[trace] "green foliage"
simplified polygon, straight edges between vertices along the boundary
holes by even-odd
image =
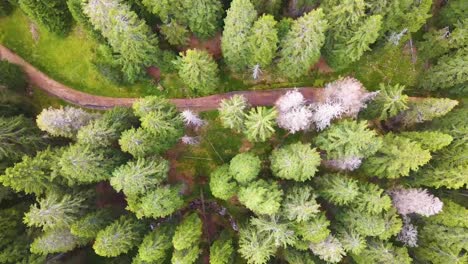
[[[100,209],[89,213],[84,216],[76,221],[72,223],[70,230],[71,234],[77,237],[87,239],[91,239],[89,240],[95,239],[99,231],[103,229],[108,225],[114,220],[114,214],[109,210],[104,209]]]
[[[19,6],[31,19],[40,24],[44,27],[49,31],[61,36],[67,35],[71,28],[72,22],[72,18],[65,1],[47,0],[19,0]]]
[[[264,180],[258,180],[253,182],[247,186],[241,187],[238,193],[238,198],[240,202],[255,213],[261,215],[261,214],[272,215],[278,212],[280,208],[283,192],[279,187],[278,183],[274,182],[268,182]]]
[[[340,241],[335,238],[334,236],[330,235],[324,241],[317,243],[313,243],[309,246],[312,252],[320,258],[328,263],[336,263],[340,262],[345,254],[344,250]]]
[[[84,3],[83,10],[96,30],[100,31],[103,36],[116,54],[116,59],[122,68],[126,81],[132,83],[144,76],[145,72],[145,67],[149,66],[153,63],[159,52],[158,43],[156,36],[152,34],[150,27],[131,10],[128,4],[120,0],[100,0],[98,1],[89,1]]]
[[[381,178],[388,178],[393,179],[409,175],[410,171],[416,171],[423,165],[429,162],[431,155],[429,151],[422,148],[420,144],[403,137],[396,136],[390,133],[383,137],[383,145],[377,152],[375,155],[370,157],[364,161],[361,167],[364,173],[369,176],[375,176]]]
[[[239,247],[238,252],[246,259],[248,264],[264,264],[275,254],[276,250],[275,244],[271,242],[269,237],[267,233],[261,232],[252,227],[242,228],[239,233]]]
[[[170,227],[166,226],[160,226],[151,232],[150,232],[145,236],[141,245],[139,246],[138,253],[139,258],[143,261],[149,262],[158,263],[162,262],[168,255],[169,251],[172,247],[172,239],[173,231]]]
[[[338,221],[343,224],[342,225],[347,227],[365,237],[370,236],[375,237],[380,235],[385,232],[386,228],[384,219],[378,214],[373,215],[365,213],[359,210],[352,208],[354,209],[349,209],[340,213],[337,217]]]
[[[275,124],[275,120],[277,116],[277,112],[275,108],[271,108],[269,109],[265,107],[257,107],[251,109],[246,115],[244,124],[245,128],[244,133],[247,137],[247,139],[253,142],[264,142],[274,134],[275,130],[274,128]]]
[[[180,0],[166,0],[158,1],[146,0],[142,0],[142,4],[152,13],[156,15],[164,22],[169,22],[169,21],[171,17],[175,17],[177,19],[181,20],[183,16],[182,12],[184,12],[182,9],[182,1]]]
[[[129,153],[135,157],[143,157],[153,155],[158,153],[161,147],[155,136],[147,131],[141,128],[137,129],[133,128],[123,132],[119,140],[119,144],[122,150]]]
[[[292,221],[301,222],[308,221],[318,213],[320,212],[319,209],[320,205],[316,202],[316,196],[313,192],[313,188],[306,186],[295,186],[288,189],[285,196],[282,206],[282,210],[286,218]]]
[[[93,26],[86,15],[84,14],[83,9],[82,0],[68,0],[66,1],[68,9],[71,14],[73,18],[89,35],[97,40],[103,40],[101,35],[99,31],[95,30]]]
[[[23,155],[33,155],[36,151],[41,149],[45,145],[46,141],[41,136],[40,132],[31,120],[22,116],[6,117],[0,116],[0,160],[5,160],[16,161],[20,160]]]
[[[325,33],[329,27],[323,11],[319,8],[308,13],[294,21],[291,28],[281,42],[280,59],[278,66],[280,72],[283,76],[294,79],[307,75],[308,72],[312,65],[318,61],[320,56],[320,50],[325,41]]]
[[[467,18],[466,11],[467,11],[466,4],[463,0],[452,0],[447,2],[445,6],[441,9],[438,18],[438,23],[442,26],[448,26],[456,24],[457,21],[462,18]]]
[[[58,160],[58,164],[60,168],[60,174],[68,180],[69,184],[82,183],[91,183],[109,179],[112,173],[112,169],[119,163],[119,157],[118,153],[113,152],[106,150],[97,149],[93,150],[90,146],[84,145],[72,145],[66,149]]]
[[[113,176],[110,180],[110,183],[116,191],[122,191],[127,196],[134,196],[139,194],[143,194],[166,179],[169,171],[169,162],[161,158],[140,158],[135,161],[130,161],[126,164],[114,170]]]
[[[466,47],[460,49],[454,53],[443,56],[438,61],[436,65],[427,70],[421,80],[419,86],[423,89],[431,91],[439,90],[446,90],[451,89],[455,93],[466,94],[467,92],[466,84],[468,81],[468,74],[466,74],[468,67],[465,62],[468,60],[468,48]]]
[[[263,15],[254,23],[251,29],[251,34],[248,38],[248,43],[250,51],[249,62],[249,66],[259,65],[261,69],[268,67],[272,62],[276,54],[278,41],[277,31],[276,26],[277,22],[275,21],[273,16],[269,15]]]
[[[250,51],[248,46],[246,45],[251,31],[252,24],[255,20],[257,16],[257,13],[249,0],[233,0],[225,18],[224,23],[224,28],[221,45],[223,56],[227,64],[231,70],[238,71],[242,70],[249,66]]]
[[[330,222],[323,213],[322,213],[312,218],[307,221],[296,224],[296,230],[297,234],[301,236],[303,240],[304,240],[310,243],[318,243],[324,240],[329,236],[330,232],[329,228]]]
[[[262,163],[259,157],[251,153],[245,152],[247,153],[242,153],[235,156],[231,161],[229,167],[229,173],[235,180],[241,184],[247,184],[255,179],[260,172]]]
[[[144,229],[144,224],[138,221],[134,218],[127,215],[122,216],[104,229],[98,232],[93,248],[97,255],[108,257],[115,257],[121,254],[127,253],[129,251],[141,242],[142,238],[142,233]]]
[[[332,125],[323,132],[318,135],[316,139],[316,143],[319,148],[327,152],[327,158],[339,158],[358,157],[360,158],[367,157],[373,154],[379,149],[382,144],[381,139],[377,137],[376,132],[368,129],[366,121],[359,121],[345,120]]]
[[[218,199],[227,200],[233,196],[237,193],[238,187],[237,183],[234,181],[233,177],[229,172],[229,166],[226,164],[218,168],[213,171],[210,175],[210,182],[209,184],[212,195]]]
[[[186,217],[176,228],[174,236],[172,240],[174,248],[179,251],[190,248],[197,245],[201,237],[202,233],[202,221],[196,213],[193,213]]]
[[[289,248],[285,250],[284,255],[284,260],[285,260],[290,264],[315,264],[315,263],[311,254],[312,253],[307,252],[303,252],[293,249],[289,249]]]
[[[113,128],[109,126],[108,122],[102,119],[98,119],[91,122],[87,125],[83,127],[78,131],[77,136],[77,142],[81,144],[85,144],[94,147],[104,147],[112,145],[119,137],[117,131]]]
[[[201,252],[201,250],[198,244],[196,244],[188,248],[181,250],[175,250],[172,256],[172,263],[192,264],[196,262]]]
[[[187,24],[191,31],[201,38],[207,38],[212,36],[216,33],[220,26],[221,19],[223,11],[222,7],[222,3],[218,0],[198,0],[200,1],[182,0],[184,12],[184,18],[187,22]]]
[[[0,2],[0,17],[8,16],[12,11],[13,9],[13,7],[9,1],[4,1]]]
[[[356,199],[351,203],[352,207],[356,208],[360,211],[369,214],[377,214],[383,211],[387,211],[392,206],[390,197],[386,194],[385,194],[383,189],[381,189],[378,185],[371,183],[366,183],[364,184],[360,184],[359,187],[360,192]]]
[[[282,0],[255,0],[257,1],[252,1],[252,3],[259,14],[271,14],[275,16],[278,16],[281,8],[282,6]]]
[[[294,245],[298,239],[295,233],[292,225],[288,222],[281,219],[280,216],[275,215],[273,216],[257,217],[251,218],[250,223],[258,232],[268,234],[268,240],[276,246],[274,247],[286,247],[289,245]]]
[[[466,45],[468,36],[467,37],[468,25],[468,17],[455,24],[455,28],[453,29],[448,27],[437,30],[433,29],[423,35],[423,41],[418,43],[419,50],[419,56],[428,59],[435,59],[445,54],[450,53],[458,49],[462,49]]]
[[[195,93],[201,95],[206,95],[214,92],[217,88],[220,81],[218,76],[219,72],[218,67],[216,63],[208,52],[202,50],[190,49],[181,54],[181,58],[177,63],[178,69],[178,73],[183,82]]]
[[[27,194],[31,194],[33,193],[39,195],[49,190],[55,189],[57,186],[54,180],[54,175],[52,165],[56,163],[57,157],[55,151],[48,149],[37,153],[35,157],[24,156],[21,162],[16,163],[14,166],[6,169],[4,175],[0,176],[0,181],[3,185],[11,188],[17,192],[23,191]]]
[[[463,206],[456,203],[448,199],[442,199],[443,203],[443,211],[431,217],[429,222],[442,225],[449,227],[459,227],[468,228],[468,209]]]
[[[0,86],[4,86],[9,89],[13,91],[20,92],[25,92],[27,84],[25,73],[23,71],[20,66],[10,63],[5,60],[0,60]],[[1,11],[1,4],[0,5],[0,13]]]
[[[245,114],[244,112],[247,108],[248,104],[247,100],[244,96],[240,95],[235,95],[228,99],[223,99],[220,104],[218,111],[219,111],[219,116],[221,120],[223,127],[236,130],[238,132],[244,131],[244,124]]]
[[[152,143],[160,147],[155,151],[164,151],[168,149],[174,145],[181,137],[183,133],[183,126],[184,128],[182,117],[174,110],[172,111],[164,112],[160,111],[156,112],[152,112],[148,114],[141,118],[142,124],[142,128],[146,130],[152,134],[155,138],[154,139],[162,142]]]
[[[361,235],[357,232],[351,229],[345,228],[340,228],[337,233],[337,237],[339,241],[340,241],[345,251],[348,252],[352,254],[359,254],[366,246],[366,242],[365,237]]]
[[[271,165],[271,170],[276,177],[303,182],[312,178],[318,170],[318,166],[320,165],[320,155],[316,149],[312,149],[309,144],[303,144],[299,142],[292,144],[273,150],[273,151],[270,157]]]
[[[70,195],[61,195],[54,193],[50,193],[44,198],[38,200],[38,204],[31,205],[29,212],[25,213],[24,219],[24,223],[29,226],[35,226],[40,227],[44,230],[48,230],[64,228],[70,228],[71,224],[77,220],[81,215],[86,206],[84,197],[77,196],[73,197]]]
[[[402,220],[399,216],[395,208],[391,207],[388,211],[383,213],[383,218],[385,225],[385,231],[377,237],[381,240],[387,240],[391,238],[393,236],[397,236],[402,229],[403,225],[403,221]]]
[[[397,115],[408,108],[408,95],[403,94],[404,86],[398,84],[394,85],[387,85],[380,83],[379,85],[380,89],[378,94],[373,101],[372,100],[365,111],[372,114],[372,116],[375,116],[381,120],[385,120],[389,118],[393,117]]]
[[[181,25],[174,21],[171,21],[170,23],[162,25],[161,28],[161,33],[171,45],[180,46],[186,45],[188,41],[189,36],[189,32],[185,26]]]
[[[212,245],[210,247],[210,264],[229,264],[232,262],[233,258],[234,250],[233,243],[232,239],[227,237],[227,235],[223,234],[222,234],[220,238],[214,241]]]
[[[77,247],[85,245],[88,241],[83,240],[71,234],[69,229],[64,228],[62,229],[55,229],[47,231],[43,234],[35,239],[31,246],[30,251],[35,254],[47,255],[48,254],[66,252],[73,250]]]
[[[314,179],[314,183],[319,187],[318,190],[319,195],[329,202],[335,205],[346,205],[352,203],[356,198],[359,194],[359,190],[358,183],[356,180],[349,178],[344,175],[340,174],[325,174],[325,175],[318,177]]]
[[[156,218],[163,217],[170,215],[180,208],[184,205],[184,201],[179,193],[180,191],[178,187],[159,187],[146,193],[141,199],[141,211],[135,213],[138,218],[140,218],[143,216]]]
[[[361,251],[358,255],[353,254],[352,257],[354,261],[358,264],[377,263],[394,263],[409,264],[413,262],[409,255],[406,247],[397,247],[390,243],[382,241],[374,240],[370,240],[366,248]]]
[[[294,21],[292,18],[288,17],[284,17],[276,24],[277,30],[277,34],[279,42],[282,42],[284,38],[285,37],[286,37],[291,28],[292,25]]]
[[[418,142],[421,146],[422,149],[427,150],[431,152],[434,152],[444,148],[452,142],[453,138],[452,136],[440,132],[424,131],[421,132],[417,131],[411,132],[403,132],[397,135],[412,140],[410,141]]]
[[[426,121],[431,121],[432,119],[446,115],[449,112],[457,105],[458,105],[458,101],[445,98],[425,98],[409,102],[409,109],[403,112],[394,118],[398,122],[404,127],[409,127],[413,126],[418,123],[422,123]]]
[[[58,137],[74,138],[76,134],[80,128],[86,125],[97,117],[97,115],[89,113],[81,109],[67,106],[59,108],[55,109],[53,108],[43,109],[41,112],[36,118],[37,125],[41,130],[46,132],[53,136]]]

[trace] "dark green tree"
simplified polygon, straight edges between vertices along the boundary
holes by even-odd
[[[52,32],[61,36],[65,36],[70,31],[72,23],[72,17],[66,5],[66,1],[46,0],[19,0],[19,7],[32,19],[43,26],[48,30]]]
[[[89,240],[95,239],[99,231],[100,231],[113,222],[115,218],[115,214],[111,210],[107,209],[99,209],[99,210],[92,212],[85,215],[76,221],[71,225],[70,231],[72,235],[85,239],[91,239]]]
[[[184,19],[191,31],[201,38],[207,38],[213,36],[217,32],[220,27],[221,23],[221,19],[223,12],[222,5],[221,1],[217,0],[198,0],[200,1],[183,0],[182,4],[184,11]]]
[[[179,46],[183,46],[186,45],[189,39],[189,32],[185,26],[181,25],[174,21],[172,21],[167,24],[162,25],[161,28],[161,33],[171,45]]]
[[[82,0],[67,0],[67,3],[68,9],[71,14],[73,18],[89,35],[97,40],[98,40],[102,41],[103,39],[99,31],[95,30],[93,26],[86,15],[84,14],[83,9]]]
[[[18,92],[25,92],[27,84],[25,73],[23,71],[19,66],[11,63],[5,60],[0,60],[0,86],[4,86],[10,90]],[[7,1],[4,2],[8,3]]]
[[[370,102],[367,109],[363,110],[367,113],[372,117],[375,117],[381,120],[385,120],[389,118],[393,117],[397,115],[403,111],[408,109],[408,95],[403,94],[404,86],[398,84],[394,85],[386,85],[380,82],[379,86],[380,90],[375,99]]]

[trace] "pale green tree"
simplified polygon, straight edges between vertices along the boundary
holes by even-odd
[[[275,130],[274,128],[275,124],[275,120],[277,116],[277,112],[276,109],[272,108],[269,109],[265,107],[257,107],[251,109],[246,115],[244,123],[245,128],[244,132],[248,139],[253,142],[264,142],[268,139],[274,134]]]

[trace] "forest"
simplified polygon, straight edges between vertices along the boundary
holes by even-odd
[[[466,0],[0,0],[0,264],[327,264],[468,264],[468,4]]]

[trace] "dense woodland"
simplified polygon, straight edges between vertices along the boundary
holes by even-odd
[[[468,264],[468,112],[466,104],[468,77],[468,4],[462,0],[439,1],[425,0],[24,0],[0,0],[0,22],[21,11],[36,25],[59,38],[67,39],[77,27],[91,41],[100,42],[92,67],[112,83],[130,84],[148,81],[148,68],[157,69],[162,76],[176,76],[186,97],[204,96],[224,92],[227,79],[255,85],[260,83],[269,87],[313,81],[318,86],[316,99],[306,98],[300,89],[288,89],[272,106],[254,106],[241,93],[221,101],[217,110],[198,113],[192,109],[179,109],[165,96],[157,94],[139,99],[130,108],[118,107],[104,111],[83,109],[66,103],[38,105],[31,97],[31,85],[20,66],[0,60],[0,259],[0,263],[54,263],[191,264],[196,263],[229,264],[396,263]],[[219,55],[208,49],[190,47],[192,40],[209,41],[220,37]],[[384,65],[397,54],[407,54],[410,62],[397,61],[396,65],[407,71],[403,77]]]

